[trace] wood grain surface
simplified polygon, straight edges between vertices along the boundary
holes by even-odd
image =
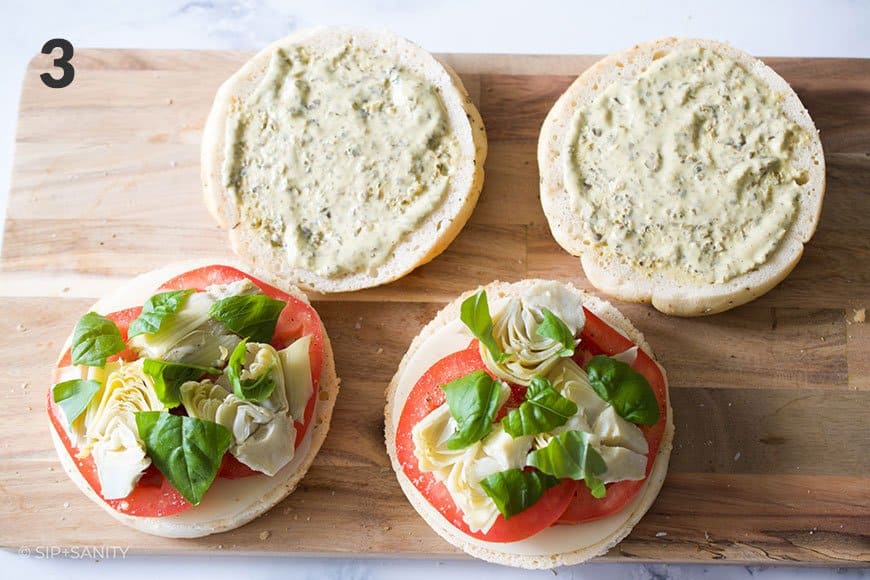
[[[469,223],[445,254],[398,282],[358,293],[313,297],[333,341],[342,388],[329,437],[299,490],[262,518],[233,532],[196,540],[167,540],[122,527],[84,497],[63,473],[51,445],[44,408],[51,366],[76,320],[96,298],[132,276],[181,258],[230,256],[226,236],[208,216],[200,197],[199,135],[217,85],[249,57],[249,53],[201,51],[78,50],[75,82],[63,90],[46,89],[37,76],[49,67],[48,56],[34,59],[25,76],[0,270],[0,546],[129,546],[137,553],[381,554],[449,558],[457,553],[430,530],[405,500],[389,465],[383,442],[383,391],[411,339],[445,302],[477,284],[536,276],[568,280],[590,290],[576,259],[563,252],[551,238],[537,198],[536,137],[544,116],[559,94],[596,57],[442,55],[461,75],[484,118],[490,140],[485,189]],[[725,314],[699,319],[672,319],[645,306],[616,303],[647,336],[670,375],[677,436],[670,471],[657,503],[629,536],[603,560],[856,564],[870,562],[870,337],[867,325],[853,321],[856,310],[870,305],[870,61],[837,59],[767,59],[795,88],[821,130],[828,167],[828,190],[819,229],[792,275],[766,296]]]

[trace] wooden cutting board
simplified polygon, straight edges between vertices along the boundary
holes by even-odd
[[[44,55],[31,62],[24,83],[0,272],[0,494],[0,546],[129,546],[136,553],[380,554],[447,558],[457,553],[429,529],[404,498],[389,465],[383,442],[383,391],[411,339],[444,303],[477,284],[536,276],[568,280],[590,290],[576,259],[563,252],[551,237],[537,199],[536,139],[543,117],[558,96],[596,57],[442,55],[460,74],[483,115],[490,141],[485,190],[468,225],[443,255],[395,284],[351,294],[314,298],[335,346],[342,387],[329,437],[299,490],[262,518],[234,532],[196,540],[167,540],[122,527],[84,497],[63,473],[51,445],[43,408],[52,363],[76,320],[97,297],[132,276],[178,259],[230,255],[226,236],[209,217],[200,199],[199,136],[216,87],[249,57],[249,53],[200,51],[78,50],[75,57],[76,79],[67,89],[47,89],[38,78],[51,65]],[[819,228],[794,273],[767,296],[725,314],[697,319],[669,318],[644,305],[617,304],[647,336],[669,373],[677,437],[668,478],[655,505],[630,536],[603,559],[645,561],[799,562],[844,565],[870,561],[870,328],[853,320],[856,310],[870,305],[870,60],[814,59],[768,59],[769,63],[794,86],[820,128],[828,166],[828,191]]]

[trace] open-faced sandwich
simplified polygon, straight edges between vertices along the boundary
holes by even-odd
[[[388,389],[385,416],[386,445],[402,489],[419,514],[441,537],[472,555],[493,562],[529,568],[548,568],[580,562],[603,553],[624,538],[652,504],[665,478],[674,430],[666,379],[640,332],[614,307],[565,283],[531,280],[511,284],[497,282],[460,297],[437,314],[412,343]]]
[[[482,186],[487,143],[481,118],[457,75],[423,49],[402,38],[386,32],[328,27],[299,32],[276,42],[257,54],[219,88],[205,127],[202,148],[202,173],[206,203],[215,219],[228,230],[233,251],[277,281],[321,292],[351,291],[392,281],[438,256],[458,234],[474,209]]]
[[[80,318],[59,359],[47,402],[52,438],[65,471],[87,496],[123,523],[149,533],[169,537],[194,537],[234,529],[263,513],[292,492],[305,473],[326,436],[338,388],[331,347],[323,325],[304,295],[293,288],[283,292],[231,266],[213,265],[197,267],[181,264],[146,273],[97,303]]]
[[[588,281],[608,294],[627,301],[648,302],[667,314],[694,316],[720,312],[749,301],[773,288],[795,267],[819,220],[825,186],[825,165],[821,142],[811,117],[787,82],[763,62],[726,44],[707,40],[670,38],[641,44],[603,59],[580,75],[556,103],[543,123],[538,146],[542,204],[554,238],[565,250],[580,257]]]

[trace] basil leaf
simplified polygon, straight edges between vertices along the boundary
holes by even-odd
[[[209,313],[211,317],[221,322],[233,332],[243,337],[248,338],[255,342],[269,343],[272,339],[278,319],[287,303],[274,299],[262,294],[231,296],[220,300],[211,306]]]
[[[223,456],[234,440],[230,430],[216,423],[191,417],[174,415],[168,412],[149,411],[135,413],[139,436],[145,444],[146,452],[156,467],[179,492],[187,500],[194,505],[198,505],[211,485],[221,464]]]
[[[180,386],[187,381],[198,380],[204,375],[218,375],[223,374],[223,370],[215,368],[171,362],[155,359],[144,359],[143,364],[143,372],[152,378],[158,399],[169,408],[176,407],[181,404],[180,395]]]
[[[101,387],[101,382],[90,380],[73,379],[56,384],[52,388],[52,396],[53,400],[62,410],[69,424],[72,424],[85,410]]]
[[[589,443],[589,434],[583,431],[571,430],[559,434],[553,437],[547,446],[533,451],[528,455],[527,465],[535,467],[541,471],[558,478],[568,478],[581,481],[590,475],[595,476],[600,475],[606,471],[606,464],[601,456]]]
[[[441,386],[445,393],[448,406],[451,414],[458,424],[456,432],[446,441],[448,449],[455,450],[464,448],[482,439],[491,431],[494,418],[500,406],[501,383],[494,380],[484,371],[478,370]]]
[[[460,319],[469,329],[472,333],[489,351],[495,361],[501,363],[507,360],[510,355],[502,351],[492,334],[493,324],[488,305],[486,292],[481,290],[464,300],[461,306]]]
[[[546,378],[534,377],[526,393],[524,402],[517,408],[510,411],[502,420],[505,431],[515,438],[526,435],[534,435],[549,431],[566,423],[568,419],[577,413],[577,405],[557,392]]]
[[[125,344],[118,328],[111,320],[94,312],[90,312],[80,318],[76,326],[73,334],[71,354],[73,364],[100,367],[104,367],[107,358],[124,350]]]
[[[128,338],[143,334],[156,334],[160,329],[165,317],[180,310],[187,298],[194,290],[189,290],[181,290],[159,293],[149,298],[145,303],[140,314],[130,325],[128,331]]]
[[[606,497],[606,489],[605,485],[601,480],[596,478],[592,476],[587,476],[583,479],[590,492],[594,498],[599,499]]]
[[[660,411],[658,402],[654,393],[646,379],[624,362],[602,355],[591,358],[586,370],[591,385],[598,395],[613,406],[617,414],[631,422],[643,425],[653,425],[660,419]]]
[[[556,486],[560,481],[556,478],[537,471],[526,471],[516,468],[492,474],[480,481],[480,485],[488,496],[493,500],[497,508],[506,520],[530,507],[539,500],[547,489]]]
[[[234,394],[241,399],[254,402],[260,402],[270,397],[275,387],[275,381],[270,377],[275,366],[271,366],[256,379],[241,379],[241,375],[246,359],[246,344],[249,339],[245,338],[235,347],[229,359],[226,371],[230,383],[233,387]]]
[[[562,344],[563,348],[557,355],[561,357],[570,357],[574,355],[575,343],[573,334],[566,324],[549,309],[542,308],[544,319],[538,326],[536,330],[536,334],[543,337],[549,338]]]

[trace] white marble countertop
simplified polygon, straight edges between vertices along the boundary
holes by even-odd
[[[292,30],[322,24],[347,24],[392,29],[434,52],[561,53],[605,54],[644,40],[668,35],[709,37],[725,40],[753,54],[772,56],[819,56],[870,57],[870,2],[855,0],[746,0],[691,2],[684,0],[582,2],[437,0],[406,2],[398,0],[359,0],[295,2],[272,0],[154,0],[143,2],[41,0],[34,2],[3,2],[0,42],[0,68],[4,73],[0,95],[0,230],[5,213],[20,89],[27,62],[49,38],[66,37],[77,47],[256,49]],[[451,576],[506,580],[532,576],[549,579],[552,573],[511,570],[479,562],[419,560],[261,558],[224,556],[219,558],[164,557],[108,558],[100,560],[27,556],[0,550],[0,564],[6,578],[139,578],[203,576],[211,580],[247,578],[386,578],[426,580]],[[769,580],[863,577],[867,571],[856,570],[612,564],[593,564],[557,570],[557,577],[615,579],[679,579],[700,577],[711,580],[758,577]]]

